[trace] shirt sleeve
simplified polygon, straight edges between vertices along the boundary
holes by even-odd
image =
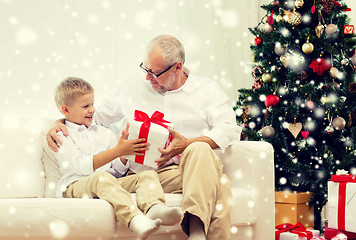
[[[119,156],[119,158],[117,158],[112,161],[111,162],[110,169],[106,171],[110,173],[113,175],[118,178],[124,176],[127,172],[130,167],[130,164],[128,160],[125,166],[122,162],[121,160]],[[111,147],[113,147],[117,144],[117,140],[113,133],[112,135],[111,133]]]
[[[88,176],[94,172],[93,167],[93,155],[86,155],[81,152],[73,140],[70,136],[65,136],[61,133],[58,134],[61,139],[63,144],[58,151],[54,153],[55,156],[58,162],[59,168],[60,168],[60,172],[64,175],[69,172],[75,173],[79,175]]]
[[[221,88],[220,88],[216,82],[212,82],[212,86],[209,87],[210,94],[206,95],[211,96],[205,105],[205,109],[209,125],[210,125],[210,130],[205,133],[204,135],[212,139],[220,148],[224,152],[228,146],[229,146],[235,141],[239,141],[240,139],[242,129],[236,122],[236,118],[232,107],[228,103],[228,98]]]
[[[113,94],[107,97],[97,106],[96,107],[96,111],[94,115],[94,118],[97,124],[109,128],[110,124],[111,124],[122,119],[124,116],[122,112],[121,106],[122,100],[120,97],[120,92],[118,91]]]

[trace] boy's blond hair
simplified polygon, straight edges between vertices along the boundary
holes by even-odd
[[[56,87],[55,92],[55,101],[56,105],[60,112],[62,112],[62,105],[71,105],[77,98],[86,94],[92,93],[94,90],[92,86],[87,82],[84,80],[80,78],[74,77],[67,77]]]

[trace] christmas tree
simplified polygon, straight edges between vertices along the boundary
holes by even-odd
[[[252,51],[252,59],[254,63],[252,72],[255,82],[251,89],[240,89],[235,108],[237,122],[243,125],[243,139],[248,140],[256,140],[267,141],[273,145],[275,153],[275,168],[276,190],[311,191],[313,196],[310,202],[316,212],[316,228],[320,228],[320,211],[327,201],[327,182],[337,169],[345,169],[355,174],[356,158],[355,144],[356,140],[356,88],[355,67],[356,63],[354,26],[350,24],[350,20],[347,14],[350,10],[342,0],[292,0],[288,1],[274,1],[269,4],[261,6],[267,13],[256,27],[249,29],[255,38],[250,47]]]

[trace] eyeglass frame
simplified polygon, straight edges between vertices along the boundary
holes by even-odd
[[[156,79],[163,74],[172,68],[177,62],[174,63],[167,68],[165,70],[158,74],[156,74],[149,70],[145,67],[144,68],[143,62],[139,65],[140,67],[140,68],[146,72],[146,73],[151,75],[152,76]]]

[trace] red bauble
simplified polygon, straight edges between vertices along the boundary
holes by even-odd
[[[266,98],[265,103],[265,105],[268,109],[271,106],[276,106],[280,101],[279,97],[278,96],[271,94],[273,95],[268,95]]]
[[[262,39],[260,37],[256,37],[254,41],[254,42],[257,47],[260,43],[261,45]]]

